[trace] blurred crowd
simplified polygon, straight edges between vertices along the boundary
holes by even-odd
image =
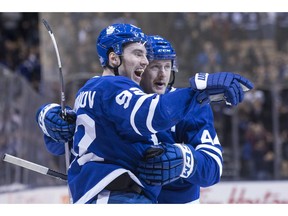
[[[61,42],[64,59],[66,63],[64,74],[75,73],[84,71],[93,74],[101,72],[95,49],[95,40],[100,30],[113,22],[128,22],[139,26],[146,32],[153,34],[160,34],[172,42],[178,54],[179,73],[176,78],[176,87],[184,87],[187,83],[188,77],[199,71],[211,73],[219,71],[230,71],[239,73],[251,79],[255,85],[255,89],[246,94],[244,102],[237,109],[239,136],[239,151],[240,167],[239,178],[253,180],[266,180],[275,178],[275,169],[279,169],[280,175],[276,178],[288,178],[288,82],[288,13],[246,13],[235,12],[231,13],[158,13],[67,13],[63,14],[55,30],[59,38],[65,38]],[[41,68],[39,50],[39,13],[0,13],[0,63],[26,78],[37,92],[41,84]],[[223,104],[217,104],[213,107],[215,114],[215,125],[218,131],[224,149],[231,147],[233,139],[232,127],[235,110],[228,108]],[[281,149],[277,153],[275,148],[276,144]],[[276,157],[280,161],[279,165],[275,164]]]
[[[1,64],[18,73],[27,79],[35,89],[39,89],[39,84],[41,77],[41,71],[39,55],[39,48],[38,13],[10,13],[0,13],[0,64]]]

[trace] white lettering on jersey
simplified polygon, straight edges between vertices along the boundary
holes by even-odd
[[[220,146],[220,143],[217,133],[213,141],[214,146],[215,144],[219,144]]]
[[[119,105],[123,105],[124,109],[128,108],[129,106],[130,101],[132,97],[132,93],[127,90],[124,91],[117,95],[115,99],[116,101]]]
[[[129,89],[136,95],[144,95],[145,93],[141,90],[139,88],[133,87]]]
[[[95,121],[90,117],[86,114],[82,114],[78,116],[77,115],[76,125],[76,129],[75,133],[77,133],[79,124],[80,125],[83,125],[85,129],[85,133],[84,135],[79,142],[78,146],[79,148],[79,155],[81,156],[86,153],[87,150],[90,145],[96,138]]]
[[[130,101],[133,95],[131,94],[133,93],[129,92],[132,91],[135,95],[144,95],[145,93],[138,88],[134,87],[129,89],[130,90],[130,91],[127,90],[122,91],[121,93],[117,95],[115,101],[116,99],[116,101],[119,105],[123,105],[124,109],[128,108],[130,103]]]
[[[210,143],[214,145],[213,139],[212,139],[210,134],[208,130],[204,130],[201,137],[201,143]]]
[[[75,110],[76,112],[78,108],[83,108],[87,106],[87,102],[89,106],[89,108],[92,108],[94,104],[94,100],[96,92],[97,91],[83,91],[85,92],[81,92],[77,97],[75,101]]]

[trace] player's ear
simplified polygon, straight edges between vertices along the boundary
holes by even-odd
[[[120,59],[119,55],[118,55],[114,52],[110,52],[108,57],[109,59],[110,67],[111,65],[114,69],[114,67],[118,67],[120,64]]]

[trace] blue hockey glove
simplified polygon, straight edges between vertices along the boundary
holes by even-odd
[[[251,90],[253,87],[253,83],[244,77],[230,72],[220,72],[211,74],[205,73],[198,73],[193,77],[189,79],[192,89],[197,90],[203,90],[197,97],[197,101],[203,104],[212,102],[216,102],[225,101],[229,105],[236,105],[243,101],[244,96],[244,92]]]
[[[187,178],[193,174],[195,169],[194,163],[194,159],[193,154],[191,150],[187,145],[177,144],[164,144],[153,147],[147,149],[144,155],[144,160],[139,162],[138,169],[138,176],[149,184],[154,185],[164,185],[172,182],[180,178]]]
[[[41,106],[38,110],[36,116],[36,120],[39,126],[44,134],[58,142],[62,142],[64,143],[68,141],[73,140],[72,139],[74,135],[76,123],[76,114],[70,107],[66,106],[66,116],[65,121],[61,116],[61,106],[57,104],[53,103]]]

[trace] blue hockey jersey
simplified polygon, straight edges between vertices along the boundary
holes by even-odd
[[[222,149],[217,136],[214,126],[214,120],[212,111],[210,105],[201,106],[195,99],[191,103],[191,110],[182,121],[180,121],[177,125],[166,131],[159,132],[154,140],[158,140],[162,142],[175,143],[190,143],[190,148],[196,149],[195,155],[197,162],[197,169],[194,175],[188,179],[180,179],[168,185],[164,185],[158,198],[158,203],[187,203],[199,199],[200,193],[200,187],[207,187],[219,182],[221,176],[223,159],[222,158]],[[64,154],[64,146],[56,142],[50,138],[44,135],[46,147],[53,154],[57,155]],[[120,173],[128,171],[120,166],[111,167],[109,170],[106,164],[104,170],[107,170],[108,174],[111,170],[110,179],[105,178],[105,181],[109,182]],[[99,179],[97,181],[101,182],[102,178],[105,175],[99,175]],[[88,172],[95,168],[90,165],[91,167],[86,169]],[[81,193],[84,194],[87,189],[84,187]],[[120,172],[114,175],[112,171],[116,171]],[[99,166],[94,161],[93,166]],[[138,181],[133,175],[133,173],[129,174]],[[116,151],[121,150],[116,147]],[[124,141],[126,143],[125,138]]]
[[[76,154],[75,158],[72,162],[68,171],[68,182],[74,203],[88,203],[113,180],[125,172],[127,172],[134,181],[144,188],[145,194],[155,203],[162,187],[149,185],[135,176],[138,161],[141,160],[146,149],[153,145],[159,144],[155,134],[160,131],[166,131],[175,125],[184,118],[189,111],[195,106],[195,92],[190,88],[183,88],[171,93],[162,95],[154,94],[145,94],[138,85],[128,78],[121,76],[105,76],[91,78],[77,93],[74,108],[77,114],[76,129],[74,137],[73,150]]]

